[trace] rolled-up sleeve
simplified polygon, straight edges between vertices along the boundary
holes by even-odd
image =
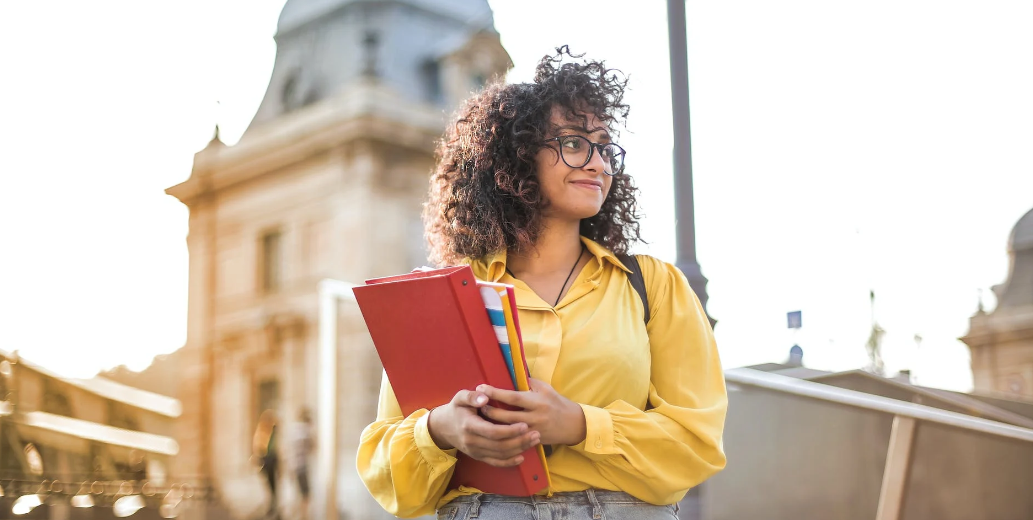
[[[357,454],[357,470],[368,491],[387,512],[405,518],[433,514],[438,500],[445,493],[456,463],[456,450],[442,450],[435,445],[428,428],[429,411],[425,409],[418,410],[407,417],[403,416],[386,376],[382,380],[376,421],[365,428],[362,433]]]
[[[581,405],[586,417],[586,439],[572,448],[595,462],[601,474],[619,488],[645,501],[656,504],[671,504],[680,500],[686,492],[722,469],[727,461],[721,444],[727,406],[727,397],[722,369],[712,329],[701,304],[682,273],[672,265],[641,255],[639,259],[648,287],[651,317],[647,327],[650,343],[650,380],[647,410],[642,410],[624,401],[616,401],[604,407]]]

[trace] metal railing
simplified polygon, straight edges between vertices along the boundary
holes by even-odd
[[[894,416],[880,494],[876,520],[899,520],[904,500],[916,430],[920,421],[935,423],[966,430],[1033,443],[1033,430],[1021,427],[884,397],[747,368],[733,368],[725,371],[726,382],[763,389],[859,408],[886,413]]]

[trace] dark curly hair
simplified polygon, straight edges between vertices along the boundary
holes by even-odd
[[[602,61],[583,60],[563,45],[553,56],[545,56],[537,66],[533,83],[507,84],[496,81],[468,100],[458,112],[456,122],[446,132],[437,147],[437,165],[430,182],[429,197],[424,209],[424,224],[432,261],[440,265],[456,263],[465,258],[477,259],[504,250],[526,251],[533,248],[541,230],[541,211],[548,203],[542,196],[537,178],[536,154],[543,148],[551,130],[551,113],[555,106],[569,119],[587,125],[587,112],[611,129],[625,123],[629,107],[622,102],[627,79],[615,69],[607,69]],[[628,175],[614,176],[611,188],[598,214],[581,221],[580,233],[619,254],[626,253],[634,242],[640,240],[636,198],[637,189]]]

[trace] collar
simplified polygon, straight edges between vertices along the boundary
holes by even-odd
[[[488,255],[484,259],[468,261],[477,278],[486,281],[496,282],[505,274],[506,268],[507,252],[504,250],[497,253]],[[604,259],[608,262],[630,274],[632,272],[611,251],[594,241],[582,236],[580,238],[587,251],[595,257],[599,266],[603,265]]]

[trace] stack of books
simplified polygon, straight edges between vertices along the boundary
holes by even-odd
[[[524,353],[514,292],[511,285],[477,281],[468,265],[367,280],[365,285],[352,289],[402,411],[406,416],[420,409],[431,409],[450,402],[459,390],[474,390],[480,383],[507,390],[529,391],[529,374]],[[488,493],[516,496],[530,496],[548,488],[550,484],[544,449],[540,444],[524,453],[524,461],[516,467],[499,468],[474,459],[460,452],[450,487],[470,487]],[[502,403],[489,402],[493,407],[512,408]]]

